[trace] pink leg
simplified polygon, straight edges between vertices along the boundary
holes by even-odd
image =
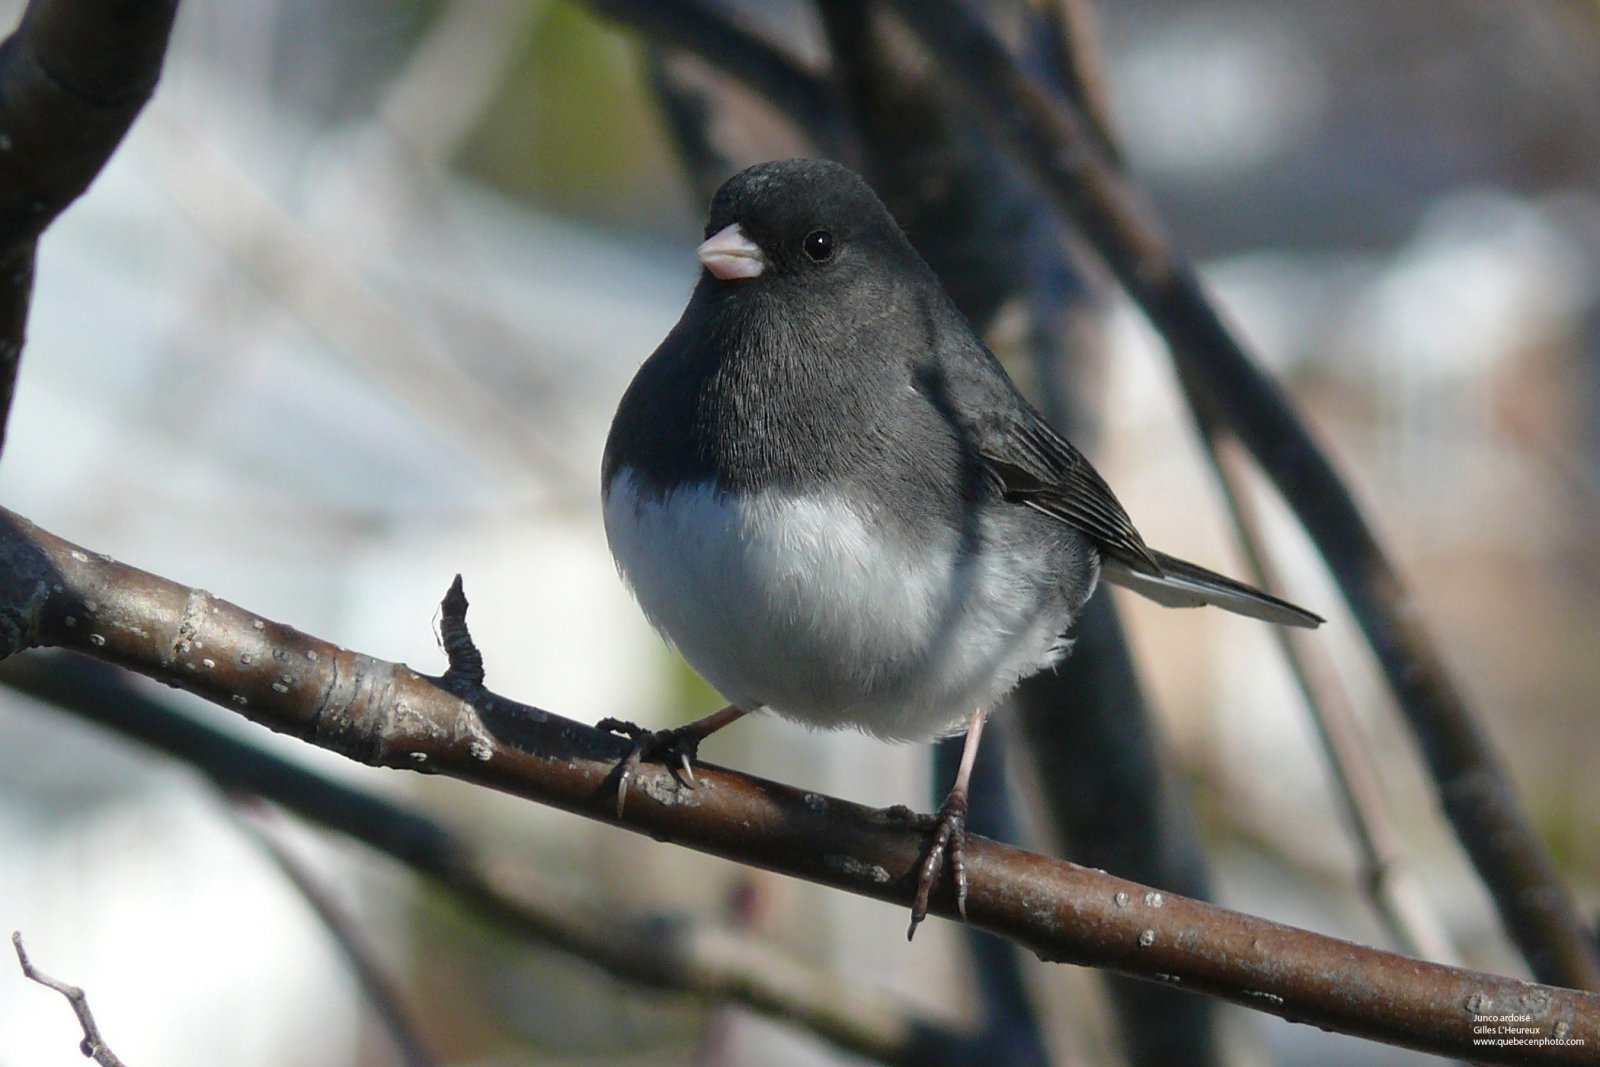
[[[937,814],[933,838],[921,865],[908,936],[908,941],[912,938],[919,923],[926,917],[931,893],[948,854],[959,914],[965,920],[968,885],[964,861],[965,821],[968,809],[968,792],[970,780],[988,713],[980,709],[971,716],[955,781]]]
[[[617,817],[622,818],[629,785],[644,758],[678,759],[685,777],[691,785],[695,782],[691,762],[699,745],[705,738],[747,714],[747,710],[730,705],[718,711],[680,727],[661,731],[648,731],[634,724],[613,718],[606,718],[597,723],[597,728],[632,738],[635,742],[633,749],[618,766]]]

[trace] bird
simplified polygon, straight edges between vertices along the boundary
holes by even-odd
[[[1054,665],[1071,649],[1071,628],[1102,577],[1166,606],[1212,605],[1271,623],[1315,628],[1321,617],[1251,586],[1148,547],[1106,482],[1023,396],[864,179],[836,161],[794,158],[757,164],[732,176],[715,192],[697,257],[701,270],[681,318],[640,368],[620,399],[606,442],[600,477],[604,528],[618,570],[651,624],[724,699],[727,707],[675,730],[649,731],[614,718],[597,724],[636,742],[618,772],[618,816],[642,759],[677,760],[691,785],[697,745],[712,733],[760,709],[814,728],[857,730],[887,741],[924,742],[966,731],[956,779],[934,819],[916,874],[910,932],[913,936],[947,865],[961,917],[966,915],[965,827],[970,776],[988,715],[1020,680]]]

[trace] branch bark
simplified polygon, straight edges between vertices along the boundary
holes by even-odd
[[[0,682],[194,767],[225,792],[262,798],[310,822],[340,832],[430,880],[477,918],[494,923],[508,935],[557,948],[635,986],[742,1006],[873,1061],[907,1067],[940,1067],[971,1062],[976,1035],[954,1030],[885,993],[810,966],[763,943],[687,915],[632,909],[616,901],[575,894],[545,878],[525,860],[483,852],[436,819],[349,783],[331,779],[157,701],[130,685],[126,672],[70,653],[15,656],[0,663]],[[467,659],[465,635],[447,617],[441,629],[454,671]]]
[[[0,511],[0,653],[47,645],[77,650],[187,690],[255,721],[371,765],[445,774],[738,861],[908,907],[929,821],[895,808],[884,812],[703,764],[692,788],[661,767],[641,767],[625,819],[615,816],[615,772],[627,742],[481,688],[468,669],[440,679],[329,644],[224,601],[75,546],[8,512]],[[1600,1044],[1600,996],[1417,961],[1200,903],[982,839],[968,844],[970,921],[1051,960],[1097,966],[1206,993],[1290,1019],[1360,1036],[1486,1063],[1585,1063]],[[1543,1036],[1573,1043],[1514,1048],[1475,1045],[1475,1019],[1504,1012],[1527,1015]],[[941,890],[932,910],[951,918],[955,902]]]
[[[1166,341],[1180,376],[1207,416],[1227,426],[1261,463],[1317,545],[1367,637],[1421,747],[1456,835],[1491,893],[1513,941],[1541,980],[1600,990],[1600,950],[1534,834],[1501,762],[1458,690],[1401,580],[1338,475],[1278,388],[1247,356],[1205,296],[1192,265],[1177,252],[1148,206],[1098,148],[1086,122],[1066,98],[1043,89],[1025,75],[996,36],[960,0],[893,0],[893,6],[940,62],[997,139],[1044,188],[1060,212],[1079,226]]]

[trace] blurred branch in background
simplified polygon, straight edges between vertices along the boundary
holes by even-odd
[[[106,0],[71,3],[33,0],[0,51],[0,241],[0,443],[3,447],[22,350],[33,280],[33,264],[37,239],[56,217],[89,186],[157,86],[177,0],[149,0],[138,4]]]
[[[156,112],[151,122],[174,200],[205,234],[214,239],[264,290],[366,370],[411,409],[433,420],[441,431],[468,444],[482,466],[521,496],[537,496],[545,490],[540,472],[563,472],[571,460],[539,430],[540,421],[507,406],[502,397],[426,338],[341,255],[258,188],[223,153],[169,115]],[[570,475],[557,481],[571,485]]]
[[[838,154],[840,134],[835,103],[828,85],[780,45],[766,39],[719,6],[696,0],[589,0],[587,5],[604,17],[633,28],[657,46],[668,47],[695,55],[744,83],[793,120],[820,150]]]
[[[1327,758],[1348,829],[1359,857],[1361,886],[1397,946],[1407,954],[1441,962],[1458,963],[1459,954],[1425,896],[1405,853],[1380,781],[1371,749],[1356,719],[1355,710],[1323,646],[1277,629],[1272,632],[1301,692]],[[1220,482],[1227,507],[1238,532],[1242,554],[1254,580],[1266,588],[1282,588],[1276,569],[1271,565],[1267,542],[1251,502],[1242,458],[1229,449],[1233,440],[1202,421],[1202,439]]]
[[[468,667],[453,672],[454,685],[330,644],[216,598],[74,546],[5,511],[0,514],[0,656],[42,646],[71,649],[175,685],[256,722],[366,764],[449,775],[720,856],[907,907],[913,894],[927,822],[906,811],[880,811],[703,764],[692,787],[661,767],[639,767],[626,818],[615,816],[616,774],[629,742],[467,683]],[[1442,1054],[1493,1062],[1587,1062],[1587,1044],[1600,1043],[1600,996],[1417,961],[1198,902],[975,837],[966,849],[971,882],[966,911],[973,925],[1009,938],[1045,959],[1108,967],[1152,981],[1170,982],[1298,1022]],[[1478,1046],[1472,1020],[1487,1012],[1525,1014],[1538,1031],[1575,1041],[1533,1049]],[[939,890],[930,909],[948,918],[956,913],[950,891]]]
[[[114,438],[119,452],[124,446],[137,455],[143,431],[154,431],[185,447],[184,468],[190,475],[217,458],[182,425],[197,419],[221,421],[231,409],[234,390],[221,390],[213,379],[206,389],[195,388],[217,360],[239,359],[238,351],[255,351],[264,366],[266,352],[274,356],[273,371],[284,379],[277,360],[280,340],[263,327],[279,303],[292,316],[304,318],[314,333],[333,342],[335,352],[320,357],[350,364],[359,372],[350,376],[373,381],[374,393],[397,399],[408,415],[404,431],[416,430],[419,438],[443,432],[468,446],[461,452],[471,464],[459,464],[462,477],[475,477],[481,468],[495,494],[504,490],[520,498],[530,492],[530,478],[540,479],[536,487],[542,493],[554,492],[564,502],[592,502],[592,474],[566,433],[579,420],[600,417],[577,401],[590,380],[554,371],[547,344],[528,343],[529,331],[518,331],[503,313],[505,302],[454,299],[454,294],[435,301],[430,295],[418,302],[415,294],[427,292],[427,285],[395,284],[398,271],[411,275],[402,282],[445,268],[468,268],[458,271],[463,286],[522,301],[529,296],[529,281],[487,264],[475,271],[453,253],[464,249],[470,255],[474,248],[460,200],[450,196],[449,182],[461,179],[451,168],[462,169],[453,156],[460,152],[501,80],[515,80],[520,36],[531,23],[544,30],[550,10],[566,11],[562,18],[581,22],[566,11],[566,4],[485,4],[459,0],[425,7],[434,17],[411,15],[413,29],[396,37],[403,45],[393,53],[401,58],[387,68],[383,57],[364,49],[359,57],[341,54],[350,41],[328,35],[319,54],[343,70],[382,71],[372,93],[342,93],[340,113],[357,116],[355,139],[348,128],[297,134],[287,152],[272,137],[253,126],[245,135],[264,146],[264,153],[291,161],[283,169],[295,176],[280,187],[233,155],[223,154],[228,142],[216,136],[192,101],[176,109],[168,96],[167,113],[140,127],[151,135],[145,143],[154,150],[134,158],[146,165],[139,179],[151,187],[170,189],[189,215],[210,238],[219,240],[244,268],[238,275],[254,279],[269,299],[251,305],[255,287],[235,285],[208,262],[203,269],[208,273],[193,289],[174,287],[180,306],[175,312],[146,297],[139,301],[181,321],[183,333],[192,336],[187,352],[177,352],[166,379],[146,383],[144,392],[157,402],[102,422],[115,427]],[[1061,185],[1047,186],[1055,191],[1050,198],[996,149],[996,141],[1017,129],[1004,123],[982,123],[965,106],[950,107],[959,80],[951,75],[961,68],[926,56],[926,48],[900,24],[884,17],[888,5],[824,4],[836,20],[863,17],[870,9],[874,18],[892,25],[891,49],[876,55],[859,47],[867,42],[859,35],[834,48],[833,67],[826,66],[826,34],[816,34],[817,25],[826,25],[811,18],[815,13],[810,3],[740,6],[723,0],[673,0],[664,4],[593,2],[589,6],[644,30],[650,57],[649,77],[659,91],[666,116],[688,163],[693,183],[707,194],[729,172],[748,160],[751,148],[772,144],[768,138],[787,135],[787,128],[774,135],[775,118],[788,114],[818,149],[866,168],[887,199],[894,199],[906,219],[915,219],[913,236],[976,324],[986,328],[1002,355],[1022,349],[1032,361],[1040,406],[1057,422],[1070,424],[1071,434],[1082,443],[1093,420],[1093,367],[1086,373],[1068,319],[1096,318],[1094,281],[1085,282],[1068,261],[1081,250],[1064,248],[1054,213],[1062,199]],[[461,860],[472,870],[458,877],[446,863],[433,878],[448,885],[451,878],[461,878],[455,891],[468,907],[488,916],[499,916],[509,929],[523,929],[532,941],[571,946],[568,950],[595,961],[613,975],[642,986],[672,990],[710,999],[724,999],[777,1018],[798,1018],[797,1026],[865,1055],[885,1062],[945,1063],[1000,1057],[998,1027],[1009,1027],[1024,1038],[1018,1060],[1037,1054],[1040,1017],[1056,1027],[1053,1037],[1061,1037],[1059,1008],[1030,1013],[1027,994],[1042,1005],[1041,984],[1021,989],[1019,978],[1037,979],[1045,972],[1032,967],[1033,973],[1019,969],[1014,947],[991,939],[972,941],[977,965],[970,968],[963,960],[955,969],[958,982],[977,984],[979,1012],[988,1014],[988,1031],[977,1036],[946,1028],[900,1003],[735,935],[723,927],[705,927],[676,913],[616,911],[614,906],[586,898],[575,902],[570,891],[542,884],[526,864],[509,862],[497,853],[493,857],[467,855],[467,846],[458,839],[439,849],[443,861]],[[1108,596],[1097,597],[1095,613],[1084,618],[1077,647],[1065,671],[1036,680],[1019,693],[1021,732],[1027,736],[1026,753],[1034,763],[1032,778],[1043,784],[1045,801],[1068,846],[1056,852],[1183,895],[1204,896],[1208,879],[1185,793],[1174,781]],[[1094,162],[1094,152],[1076,155],[1089,143],[1114,173],[1118,146],[1114,144],[1103,102],[1107,94],[1092,35],[1082,20],[1091,13],[1087,0],[1055,0],[1053,3],[1012,3],[1010,0],[967,6],[965,10],[982,9],[990,25],[1013,44],[1021,68],[1032,83],[1059,92],[1079,109],[1084,123],[1079,140],[1058,143],[1030,158],[1068,169]],[[1201,1062],[1203,1054],[1216,1052],[1207,1029],[1214,1003],[1207,998],[1179,994],[1179,1002],[1191,1005],[1198,1029],[1186,1036],[1171,1005],[1172,985],[1111,976],[1113,990],[1120,984],[1123,992],[1114,994],[1114,1013],[1121,1021],[1124,1050],[1133,1063]],[[1585,535],[1596,513],[1590,480],[1582,476],[1583,464],[1569,453],[1570,428],[1541,422],[1545,404],[1528,410],[1511,435],[1533,449],[1566,488],[1567,506],[1581,513],[1566,533],[1574,557],[1595,568],[1592,538]],[[192,528],[176,532],[184,521],[182,478],[120,484],[114,464],[96,462],[88,478],[74,483],[86,499],[105,498],[105,510],[113,515],[171,515],[171,526],[165,532],[168,543],[195,544]],[[1566,772],[1540,776],[1547,785],[1541,828],[1568,852],[1558,854],[1581,877],[1593,860],[1592,825],[1573,786],[1553,814],[1548,793],[1557,786],[1548,783],[1582,781],[1584,753],[1589,751],[1581,743],[1554,754],[1542,749],[1543,766]],[[1366,831],[1356,833],[1376,898],[1398,897],[1383,914],[1390,929],[1407,928],[1422,952],[1449,959],[1438,940],[1429,940],[1428,927],[1435,917],[1414,907],[1403,890],[1406,872],[1392,866],[1394,832],[1369,816]],[[1225,492],[1234,497],[1244,526],[1249,527],[1253,484],[1230,451],[1226,414],[1200,394],[1207,388],[1200,371],[1184,371],[1181,352],[1179,382],[1188,390],[1205,442],[1217,437]],[[12,337],[20,347],[34,247],[31,239],[14,246],[21,258],[18,262],[0,256],[0,378],[10,357],[11,374],[21,347],[6,348],[3,343]],[[1504,998],[1538,994],[1538,988],[1507,985],[1452,987],[1455,990],[1438,1003],[1458,1009],[1453,1023],[1456,1037],[1464,1036],[1479,1014],[1513,1010],[1519,1005]],[[1157,940],[1151,945],[1131,952],[1130,969],[1148,968],[1157,948],[1169,948],[1183,935],[1178,913],[1187,903],[1160,896],[1165,905],[1160,911],[1146,910],[1151,921],[1137,927],[1112,926],[1113,936],[1137,944],[1148,929]],[[404,810],[366,808],[360,801],[332,794],[341,811],[366,827],[375,838],[397,835],[393,848],[402,853],[409,847],[429,863],[429,847],[410,837]],[[234,18],[272,32],[250,37],[251,48],[259,48],[256,74],[271,66],[270,57],[278,50],[291,79],[304,77],[281,26],[266,24],[279,15],[270,4]],[[1268,217],[1285,206],[1278,201],[1259,202],[1250,183],[1219,182],[1211,197],[1234,204],[1233,213],[1221,212],[1223,228],[1240,220]],[[125,734],[135,733],[138,716],[129,710],[144,698],[119,681],[119,695],[106,695],[98,712],[77,711]],[[570,65],[550,76],[557,83],[555,106],[583,115],[577,122],[587,122],[596,100],[605,93],[594,93],[592,83],[573,89]],[[256,537],[281,538],[294,525],[294,516],[277,513],[282,501],[294,500],[294,490],[262,507],[240,526],[249,525]],[[189,148],[198,145],[231,168],[216,189],[194,191]],[[221,296],[238,306],[250,305],[241,333],[248,335],[238,343],[220,344],[200,332],[228,313]],[[1365,162],[1359,153],[1348,156],[1339,150],[1352,147],[1344,140],[1307,158],[1316,174],[1337,173],[1341,167],[1359,171]],[[330,796],[315,778],[290,777],[266,764],[257,786],[268,792],[275,787],[304,790],[311,798]],[[1560,136],[1563,127],[1543,119],[1528,123],[1522,140],[1513,143],[1547,148],[1561,145],[1571,154],[1573,139]],[[134,346],[88,342],[81,347],[108,350],[101,366],[132,377],[139,366]],[[438,552],[470,553],[481,543],[457,527],[441,540],[436,531],[428,538],[428,549]],[[1452,933],[1475,960],[1487,945],[1474,943],[1473,919],[1451,910]],[[1318,679],[1324,672],[1312,658],[1303,658],[1301,669],[1310,672],[1301,685],[1324,692],[1321,703],[1337,708],[1341,694]],[[221,782],[214,768],[224,750],[211,741],[197,742],[188,759]],[[239,566],[259,568],[261,562],[242,540],[218,538],[211,550],[241,556]],[[511,93],[498,105],[522,123],[546,133],[542,112],[530,122],[525,101]],[[363,33],[385,32],[374,28],[375,11],[360,6],[329,8],[351,24],[361,23]],[[1511,795],[1490,791],[1461,801],[1455,792],[1445,792],[1446,807],[1497,806]],[[1258,978],[1242,979],[1237,989],[1254,989],[1253,1007],[1269,1007],[1270,997],[1285,995]],[[815,942],[845,941],[835,917],[806,912],[817,921]],[[350,613],[355,596],[326,582],[316,584],[316,595]],[[1371,797],[1379,791],[1362,783],[1360,759],[1366,752],[1355,748],[1354,786],[1351,788],[1351,805],[1371,806],[1360,797]],[[1096,998],[1086,997],[1072,1024],[1080,1030],[1098,1025],[1102,1007]],[[284,697],[265,675],[253,691],[236,693],[258,706]],[[1555,883],[1506,879],[1532,905],[1531,911],[1543,906],[1537,897]],[[318,308],[316,298],[294,293],[296,275],[329,287],[327,303]],[[906,71],[876,75],[889,83],[871,86],[871,64],[895,56],[906,62]],[[1170,78],[1162,91],[1162,113],[1189,117],[1187,100],[1176,99]],[[219,107],[236,88],[237,72],[230,70],[204,87],[215,92]],[[285,117],[289,109],[278,110],[281,101],[266,96],[282,89],[263,76],[259,102],[275,117]],[[944,977],[943,960],[923,974],[921,958],[914,981],[919,994]],[[22,51],[14,48],[0,59],[0,89],[23,68],[16,67]],[[275,410],[264,420],[277,434],[289,434],[304,424]],[[148,552],[148,547],[99,532],[92,539],[127,553]],[[415,311],[433,303],[444,305],[438,324],[444,328],[430,333]],[[401,585],[399,553],[383,561],[385,589]],[[610,224],[617,207],[608,194],[595,194],[595,217]],[[9,502],[20,510],[43,515],[50,511],[51,524],[66,523],[58,509],[20,505],[19,494],[10,494]],[[719,137],[742,120],[747,127],[760,127],[752,143]],[[1393,374],[1406,375],[1405,354],[1377,344]],[[1347,544],[1333,565],[1359,569],[1361,544]],[[1385,198],[1373,197],[1369,206],[1391,212],[1372,226],[1393,225],[1404,213],[1395,213]],[[428,558],[426,552],[408,552],[408,567],[425,571],[429,565],[455,566]],[[1396,589],[1385,584],[1387,570],[1365,574],[1379,599]],[[1322,727],[1331,736],[1330,755],[1346,748],[1337,718]],[[222,39],[215,52],[226,64],[240,51],[238,38]],[[0,670],[27,675],[35,666],[34,657],[16,657]],[[119,230],[103,243],[98,238],[92,252],[101,259],[129,230]],[[1576,5],[1583,17],[1582,33],[1593,35],[1596,19],[1591,4]],[[1273,463],[1303,462],[1296,445],[1271,454]],[[151,16],[161,5],[128,5],[118,10],[129,17]],[[79,388],[67,402],[88,411],[94,400],[93,392]],[[85,978],[108,1014],[112,1010],[100,977]],[[1219,850],[1216,863],[1224,880],[1238,873],[1229,856]],[[1448,898],[1449,883],[1431,887],[1430,895],[1448,908],[1460,905]],[[762,107],[751,108],[749,94],[738,91],[752,87],[780,116],[773,116]],[[880,959],[870,961],[883,969],[885,983],[895,981],[894,969],[908,964]],[[237,578],[228,577],[215,563],[207,572],[213,585],[232,583],[237,588]],[[302,33],[307,26],[327,29],[326,15],[303,16],[308,20],[290,27]],[[1102,896],[1126,891],[1090,879],[1086,892]],[[607,674],[614,674],[625,655],[607,644]],[[149,864],[150,840],[122,844]],[[1373,65],[1409,61],[1407,46],[1396,42],[1393,55]],[[650,187],[651,211],[661,210],[665,180]],[[54,473],[69,470],[70,463],[46,464],[44,480],[68,481]],[[1015,858],[1002,849],[990,876],[999,878],[1012,869],[1001,862]],[[261,471],[231,472],[246,491]],[[548,1021],[518,1022],[535,1035],[544,1039]],[[1147,898],[1135,891],[1126,901],[1120,917],[1129,920],[1127,913]],[[1093,910],[1073,914],[1075,924],[1100,922],[1100,915]],[[597,357],[607,356],[606,343],[591,340],[584,352]],[[1393,645],[1388,656],[1391,676],[1406,650]],[[609,756],[602,748],[594,748],[594,773],[602,771]],[[10,467],[15,472],[24,441],[20,424]],[[380,505],[374,514],[392,523],[391,532],[404,524]],[[661,797],[683,798],[665,778],[659,781]],[[942,201],[936,181],[923,188],[918,180],[952,179]],[[377,253],[363,253],[362,240],[381,234]],[[85,289],[68,270],[68,285],[76,302]],[[438,382],[430,360],[455,365]],[[328,464],[331,479],[360,477],[345,473],[343,464]],[[210,195],[216,201],[205,211],[193,210],[196,197]],[[840,85],[861,85],[865,76],[870,93],[840,92]],[[1316,906],[1308,898],[1283,899],[1283,907]],[[1356,84],[1346,71],[1329,81],[1343,88]],[[338,301],[349,299],[356,316],[347,323]],[[0,144],[0,171],[17,165]],[[1187,230],[1195,221],[1174,210],[1176,227]],[[1007,120],[1027,121],[1028,107],[1007,112]],[[578,610],[551,609],[565,626]],[[734,122],[716,121],[731,98]],[[474,758],[461,761],[471,774],[486,770]],[[1570,726],[1574,741],[1586,736],[1581,719]],[[544,547],[524,541],[529,558],[539,558]],[[554,698],[540,683],[540,691],[564,707],[572,706],[564,693]],[[154,709],[158,721],[177,721],[170,709]],[[29,98],[17,93],[15,100],[0,94],[0,109]],[[139,48],[118,43],[126,59],[136,59]],[[1020,332],[1015,312],[1020,303],[1029,307]],[[26,804],[29,788],[13,782],[13,792]],[[1346,972],[1337,981],[1359,984],[1362,973]],[[1259,888],[1226,881],[1230,894],[1242,888],[1246,894]],[[1275,1009],[1286,1015],[1295,1013],[1295,997]],[[1582,583],[1569,583],[1567,591],[1579,604]],[[1357,230],[1368,215],[1364,210],[1349,213]],[[371,329],[369,312],[376,304],[381,328]],[[1301,494],[1317,505],[1315,480]],[[80,648],[102,656],[80,631]],[[238,227],[237,205],[243,205],[249,226]],[[1480,1059],[1481,1051],[1455,1048],[1455,1054]],[[54,5],[58,17],[76,18],[65,5]],[[1135,123],[1129,123],[1130,150],[1136,156]],[[1583,1029],[1585,1015],[1567,1033],[1593,1035]],[[605,35],[586,24],[582,32],[594,40]],[[160,257],[141,247],[140,257],[154,264]],[[294,374],[292,388],[316,389]],[[795,819],[810,818],[797,807],[776,810],[794,814]],[[1192,137],[1208,137],[1204,123],[1196,123]],[[1529,615],[1543,607],[1535,597],[1526,602]],[[126,885],[115,888],[119,900],[131,901]],[[1176,5],[1152,4],[1150,10],[1171,13]],[[1337,834],[1304,834],[1303,840],[1335,838]],[[0,188],[12,188],[11,175],[0,173]],[[1129,41],[1120,42],[1119,61],[1128,58]],[[612,142],[631,143],[608,133],[592,135]],[[393,648],[381,642],[360,639],[364,647]],[[1219,705],[1219,720],[1239,710]],[[1269,937],[1264,943],[1269,958],[1278,945]],[[1573,942],[1573,952],[1581,956],[1586,938]],[[1183,984],[1203,987],[1206,977],[1184,980]],[[91,674],[80,663],[69,669],[75,675]],[[1504,641],[1504,647],[1521,656],[1522,646]],[[338,218],[334,227],[322,227],[322,216]],[[373,449],[393,448],[393,442],[379,443],[374,434]],[[1404,130],[1419,143],[1427,141],[1417,130]],[[780,831],[787,824],[764,808]],[[1279,355],[1279,345],[1262,344],[1262,350]],[[1357,95],[1376,93],[1364,80]],[[535,242],[539,255],[548,253],[541,236]],[[1391,1035],[1388,1039],[1416,1044],[1415,1038]],[[571,307],[563,307],[569,318],[585,318]],[[1520,539],[1512,552],[1532,552]],[[52,5],[34,3],[29,12],[51,9]],[[1057,106],[1041,88],[1041,99],[1046,106]],[[547,42],[538,62],[550,63]],[[1340,99],[1340,116],[1347,115],[1348,99]],[[310,159],[313,166],[300,170],[296,160]],[[215,603],[203,596],[193,602],[200,607]],[[1252,551],[1251,535],[1244,533],[1246,554]],[[616,289],[616,277],[596,280]],[[559,726],[579,737],[579,725]],[[969,49],[966,59],[982,55],[982,48]],[[22,760],[27,749],[14,748],[12,756]],[[851,942],[858,960],[868,952]],[[1257,315],[1248,314],[1240,318],[1258,326]],[[1379,1015],[1368,1019],[1370,1025],[1386,1025]],[[352,435],[360,433],[359,420],[351,419]],[[1161,970],[1168,978],[1182,977],[1177,970]],[[622,631],[614,618],[608,637]],[[466,720],[450,720],[444,728],[454,729]],[[209,514],[227,510],[207,502]],[[634,696],[616,703],[635,708]],[[506,380],[516,380],[515,390],[501,388]],[[834,804],[818,792],[809,799]],[[1481,683],[1487,672],[1478,671],[1471,680]],[[415,256],[413,248],[426,247],[433,251]],[[112,907],[96,907],[96,913],[112,914]],[[398,339],[396,352],[388,351],[390,339]],[[83,5],[83,9],[98,12],[101,4]],[[1206,85],[1194,85],[1197,97],[1204,94]],[[659,168],[660,156],[650,157],[650,166]],[[1345,868],[1323,875],[1339,879]],[[1263,555],[1261,564],[1271,570],[1271,558]],[[1147,19],[1150,24],[1166,25],[1167,19]],[[258,213],[252,205],[265,204],[270,210]],[[422,967],[412,978],[428,980]],[[1325,51],[1328,56],[1340,51],[1331,43]],[[708,770],[714,785],[725,780]],[[411,362],[419,346],[425,358]],[[271,521],[255,521],[272,509]],[[999,788],[983,789],[983,794],[999,795]],[[1102,5],[1112,26],[1111,5]],[[900,759],[899,754],[885,753],[885,761]],[[473,892],[481,893],[482,904],[473,903]],[[628,53],[627,46],[616,46],[614,53]],[[27,860],[9,866],[26,870]],[[558,596],[549,596],[541,615]],[[1185,280],[1186,267],[1173,268]],[[793,139],[777,141],[787,150]],[[341,630],[345,642],[359,643]],[[1218,140],[1215,152],[1229,150]],[[1117,421],[1127,424],[1127,413],[1123,411]],[[1574,643],[1581,643],[1581,630],[1573,635]],[[568,246],[556,247],[570,259]],[[1431,659],[1421,661],[1425,676]],[[213,97],[197,94],[209,106]],[[275,449],[278,441],[257,445]],[[554,686],[561,680],[552,674],[548,680]],[[835,959],[844,960],[847,954],[834,952]],[[874,134],[862,141],[862,129]],[[1304,1027],[1288,1032],[1304,1036]],[[49,149],[66,143],[52,140]],[[1158,690],[1161,679],[1151,672]],[[306,212],[307,202],[319,209]],[[1073,363],[1061,357],[1070,351]],[[1409,612],[1407,601],[1396,601]],[[510,214],[495,216],[502,223]],[[393,599],[386,605],[393,616]],[[614,312],[615,302],[603,310]],[[1518,754],[1532,746],[1518,746]]]
[[[394,1047],[400,1061],[410,1067],[434,1067],[439,1062],[408,1011],[403,994],[386,973],[377,952],[355,920],[307,865],[294,855],[272,822],[272,814],[252,794],[229,793],[239,827],[269,856],[285,880],[289,882],[314,913],[331,941],[335,944]]]
[[[1083,120],[1065,97],[1043,91],[1022,73],[999,40],[963,4],[950,0],[893,3],[955,79],[998,138],[1048,191],[1059,208],[1078,223],[1166,340],[1191,403],[1210,407],[1261,463],[1320,548],[1375,652],[1430,765],[1445,812],[1495,900],[1509,933],[1539,978],[1580,988],[1600,989],[1600,949],[1531,829],[1496,753],[1472,716],[1387,557],[1341,481],[1275,384],[1252,364],[1201,291],[1193,268],[1181,259],[1140,197],[1098,152]]]
[[[1373,906],[1401,951],[1440,962],[1456,963],[1460,959],[1405,863],[1403,846],[1383,795],[1374,759],[1356,721],[1354,709],[1340,682],[1326,646],[1304,634],[1273,628],[1271,634],[1293,675],[1328,760],[1349,831],[1363,867],[1361,881]],[[1067,97],[1077,106],[1101,154],[1115,169],[1125,168],[1112,118],[1088,0],[1055,0],[1045,11]],[[1219,484],[1245,560],[1255,584],[1264,589],[1287,588],[1272,562],[1263,531],[1248,498],[1244,472],[1237,456],[1226,450],[1231,439],[1216,421],[1215,411],[1194,394],[1189,378],[1181,380],[1199,431],[1200,442]]]

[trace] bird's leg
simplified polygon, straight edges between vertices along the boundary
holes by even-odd
[[[921,864],[917,889],[913,904],[908,940],[912,939],[919,923],[926,917],[931,893],[943,867],[946,853],[955,889],[958,912],[965,921],[968,884],[964,860],[965,824],[968,808],[968,788],[987,715],[987,710],[978,710],[971,717],[955,782],[937,813],[932,839]]]
[[[622,735],[635,741],[634,747],[618,766],[617,816],[623,816],[628,787],[640,764],[646,758],[671,761],[675,756],[689,785],[695,784],[691,763],[701,742],[710,735],[747,714],[747,710],[730,704],[721,710],[679,727],[658,731],[650,731],[630,722],[608,717],[596,723],[598,729]]]

